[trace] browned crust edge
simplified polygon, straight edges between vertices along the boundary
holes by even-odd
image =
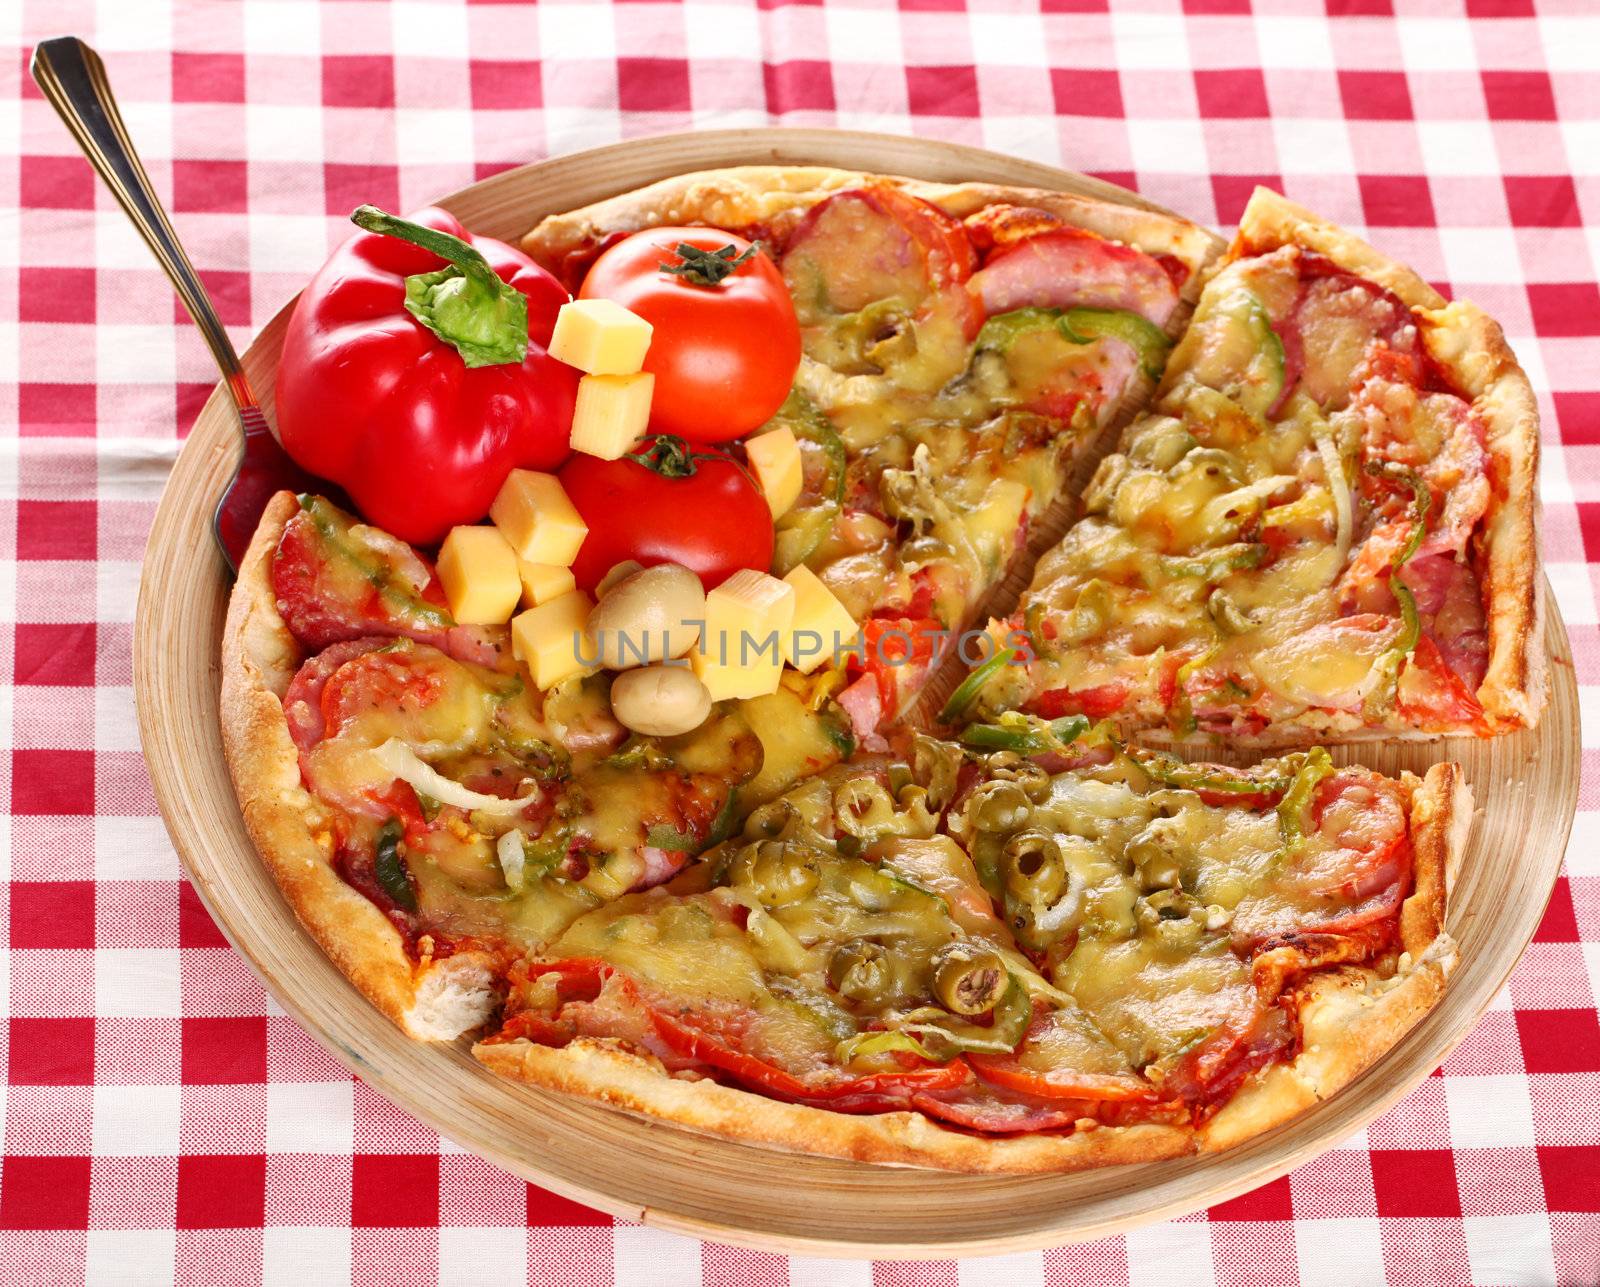
[[[1391,1049],[1439,1000],[1458,955],[1457,944],[1444,928],[1448,891],[1466,846],[1473,810],[1471,791],[1458,764],[1434,764],[1420,781],[1408,773],[1403,779],[1412,791],[1410,814],[1414,852],[1414,891],[1401,908],[1400,929],[1403,952],[1397,974],[1385,979],[1369,968],[1345,967],[1314,975],[1305,986],[1299,1010],[1303,1046],[1294,1060],[1268,1068],[1238,1094],[1199,1131],[1201,1151],[1222,1151],[1277,1126],[1335,1095]]]
[[[332,863],[332,850],[315,839],[316,802],[302,787],[297,757],[280,700],[302,657],[277,611],[271,578],[271,560],[285,525],[298,506],[294,495],[282,491],[270,501],[243,560],[230,601],[221,646],[220,722],[224,750],[245,825],[264,863],[301,923],[343,973],[370,1002],[417,1040],[448,1040],[486,1019],[495,999],[485,957],[465,953],[423,966],[413,962],[399,932],[375,905],[341,878]],[[475,1023],[460,1023],[475,1014]]]
[[[1387,257],[1367,243],[1269,189],[1258,187],[1249,201],[1228,258],[1292,244],[1315,251],[1390,290],[1414,310],[1421,335],[1433,358],[1448,370],[1486,424],[1493,490],[1478,552],[1487,606],[1490,664],[1477,695],[1496,733],[1537,725],[1548,697],[1548,658],[1543,636],[1544,597],[1541,591],[1538,550],[1539,505],[1537,483],[1540,442],[1537,405],[1529,382],[1496,321],[1468,301],[1448,302],[1411,269]]]
[[[606,1040],[581,1039],[559,1049],[522,1040],[476,1044],[472,1054],[500,1075],[551,1090],[584,1096],[634,1115],[668,1121],[697,1131],[772,1148],[885,1164],[992,1173],[1060,1172],[1220,1151],[1277,1126],[1336,1093],[1391,1049],[1439,999],[1457,955],[1456,943],[1443,929],[1447,890],[1465,847],[1472,811],[1471,795],[1459,765],[1439,764],[1420,780],[1407,774],[1415,860],[1415,887],[1400,913],[1404,955],[1398,973],[1388,979],[1369,968],[1346,967],[1312,977],[1300,1008],[1304,1044],[1295,1059],[1257,1074],[1216,1116],[1199,1128],[1167,1126],[1098,1127],[1072,1134],[987,1138],[948,1128],[912,1112],[854,1116],[779,1101],[714,1082],[670,1076],[659,1063]]]
[[[950,184],[826,167],[786,166],[738,166],[699,171],[671,177],[575,210],[546,217],[522,238],[522,249],[546,266],[558,266],[574,253],[592,247],[609,235],[674,224],[704,224],[733,228],[758,226],[783,235],[815,204],[835,192],[870,182],[888,183],[924,200],[961,219],[991,204],[1008,203],[1042,209],[1074,225],[1156,255],[1172,254],[1191,269],[1182,296],[1193,300],[1203,268],[1217,255],[1220,243],[1212,233],[1184,218],[1099,199],[1040,189],[983,183]]]

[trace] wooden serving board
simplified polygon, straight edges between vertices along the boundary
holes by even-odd
[[[300,927],[250,845],[224,763],[218,723],[218,644],[230,584],[207,525],[239,451],[234,416],[220,387],[204,407],[171,475],[149,539],[138,606],[134,676],[143,746],[160,808],[180,857],[208,909],[285,1009],[368,1084],[467,1149],[552,1190],[616,1215],[697,1236],[772,1250],[853,1256],[926,1257],[1013,1251],[1102,1236],[1227,1199],[1276,1177],[1361,1129],[1417,1085],[1474,1026],[1535,932],[1561,861],[1576,805],[1579,759],[1577,694],[1567,636],[1551,599],[1547,635],[1553,661],[1551,705],[1537,731],[1494,740],[1365,747],[1358,757],[1382,770],[1413,769],[1450,757],[1464,764],[1480,809],[1449,915],[1462,958],[1441,1004],[1372,1070],[1328,1103],[1228,1154],[1062,1176],[975,1177],[790,1155],[711,1138],[494,1078],[472,1060],[464,1043],[431,1047],[409,1041],[361,998]],[[475,231],[514,240],[538,219],[685,170],[740,163],[828,164],[945,180],[979,179],[1055,188],[1146,206],[1136,195],[1083,176],[948,143],[844,132],[756,130],[668,136],[615,145],[506,172],[443,201]],[[245,367],[269,409],[287,307],[244,354]]]

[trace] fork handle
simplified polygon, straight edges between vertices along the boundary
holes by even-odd
[[[29,68],[34,80],[68,128],[96,173],[115,197],[157,259],[201,333],[223,375],[230,393],[240,410],[258,405],[239,359],[201,281],[183,249],[141,163],[118,110],[103,64],[96,52],[76,37],[65,36],[44,40],[34,50]]]

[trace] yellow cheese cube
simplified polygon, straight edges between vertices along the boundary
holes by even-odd
[[[522,587],[522,602],[525,607],[538,606],[575,589],[575,579],[570,567],[532,563],[518,559],[518,570]]]
[[[651,340],[653,328],[650,323],[619,304],[607,299],[581,299],[567,302],[560,309],[548,349],[551,356],[588,374],[605,375],[628,375],[640,371]]]
[[[566,677],[594,668],[584,660],[592,657],[595,649],[583,631],[594,602],[585,593],[575,590],[518,614],[511,622],[513,655],[526,666],[535,685],[541,690],[547,690]]]
[[[587,534],[587,526],[572,505],[560,483],[553,475],[518,468],[510,473],[491,506],[490,517],[514,550],[517,557],[529,563],[571,567]]]
[[[648,423],[655,376],[646,372],[628,375],[585,375],[579,381],[570,440],[572,450],[607,460],[617,459],[630,450],[644,433]]]
[[[705,626],[698,648],[690,654],[691,665],[715,701],[762,696],[776,691],[783,671],[782,642],[792,625],[795,605],[795,588],[766,574],[743,568],[706,595]]]
[[[786,426],[749,438],[745,444],[747,457],[766,498],[774,518],[780,517],[792,507],[800,495],[803,484],[803,467],[801,455],[792,430]]]
[[[783,637],[782,660],[803,673],[809,673],[845,654],[861,632],[850,613],[814,572],[801,563],[782,579],[794,590],[795,603],[791,629]]]
[[[449,532],[440,548],[437,570],[452,615],[457,623],[467,625],[505,623],[516,609],[521,593],[516,554],[498,529],[487,526],[457,526]]]

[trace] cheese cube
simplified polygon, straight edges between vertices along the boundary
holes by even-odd
[[[518,570],[522,587],[522,602],[525,607],[538,606],[575,589],[575,578],[570,567],[532,563],[518,559]]]
[[[515,552],[498,529],[487,526],[457,526],[448,533],[441,547],[437,563],[437,569],[451,613],[457,623],[465,625],[500,624],[509,620],[518,603],[522,591]]]
[[[618,459],[634,446],[644,433],[648,423],[655,376],[648,373],[615,376],[585,375],[579,381],[570,440],[572,450],[607,460]]]
[[[690,655],[691,666],[716,701],[761,696],[777,690],[783,669],[782,640],[791,628],[795,605],[795,588],[766,574],[743,568],[706,595],[705,623],[699,646]]]
[[[640,371],[654,330],[651,323],[609,299],[579,299],[561,306],[548,348],[549,355],[590,375],[628,375]]]
[[[587,534],[587,526],[572,505],[560,483],[553,475],[518,469],[511,471],[490,508],[490,517],[509,542],[517,557],[529,563],[571,567]]]
[[[513,653],[527,668],[537,688],[547,690],[565,678],[592,669],[593,643],[583,631],[594,602],[585,593],[574,590],[518,614],[511,622]]]
[[[780,517],[792,507],[800,495],[803,484],[803,468],[801,455],[792,430],[786,426],[749,438],[745,444],[747,457],[766,498],[774,518]]]
[[[801,563],[782,579],[794,590],[795,603],[791,629],[783,637],[783,660],[796,669],[807,674],[845,654],[860,634],[860,630],[845,607],[813,571]]]

